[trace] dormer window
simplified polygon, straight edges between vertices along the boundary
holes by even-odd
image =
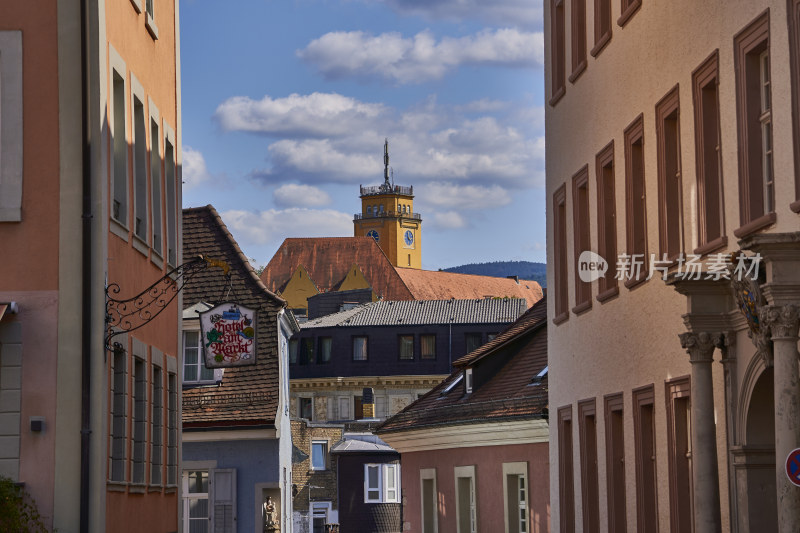
[[[473,391],[473,368],[469,368],[465,370],[465,389],[467,394],[471,394]]]

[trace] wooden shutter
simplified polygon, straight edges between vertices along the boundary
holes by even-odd
[[[210,516],[212,533],[233,533],[237,530],[236,523],[236,469],[215,469],[210,472],[210,480],[209,495],[211,502],[211,512]]]

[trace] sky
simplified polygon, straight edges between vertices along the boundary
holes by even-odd
[[[395,184],[414,187],[414,211],[422,214],[422,267],[430,270],[477,262],[522,260],[545,262],[543,41],[541,3],[523,0],[237,0],[220,4],[205,0],[183,0],[180,7],[184,208],[213,204],[246,255],[263,267],[287,237],[353,236],[353,215],[361,210],[358,187],[383,183],[383,143],[389,139],[390,164]]]

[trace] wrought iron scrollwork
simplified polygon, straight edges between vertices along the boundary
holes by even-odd
[[[106,349],[111,351],[123,348],[120,343],[111,341],[114,337],[139,329],[157,317],[175,298],[189,281],[199,272],[211,266],[219,267],[226,271],[230,268],[225,262],[212,259],[200,255],[174,268],[139,294],[127,299],[117,299],[122,288],[116,283],[111,283],[106,288],[106,328],[105,345]]]

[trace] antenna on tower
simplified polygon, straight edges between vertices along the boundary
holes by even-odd
[[[390,171],[391,181],[392,187],[394,184],[394,173],[393,168],[390,167]]]
[[[388,138],[385,138],[384,151],[384,161],[385,167],[384,171],[385,185],[389,186],[389,163],[388,142]]]

